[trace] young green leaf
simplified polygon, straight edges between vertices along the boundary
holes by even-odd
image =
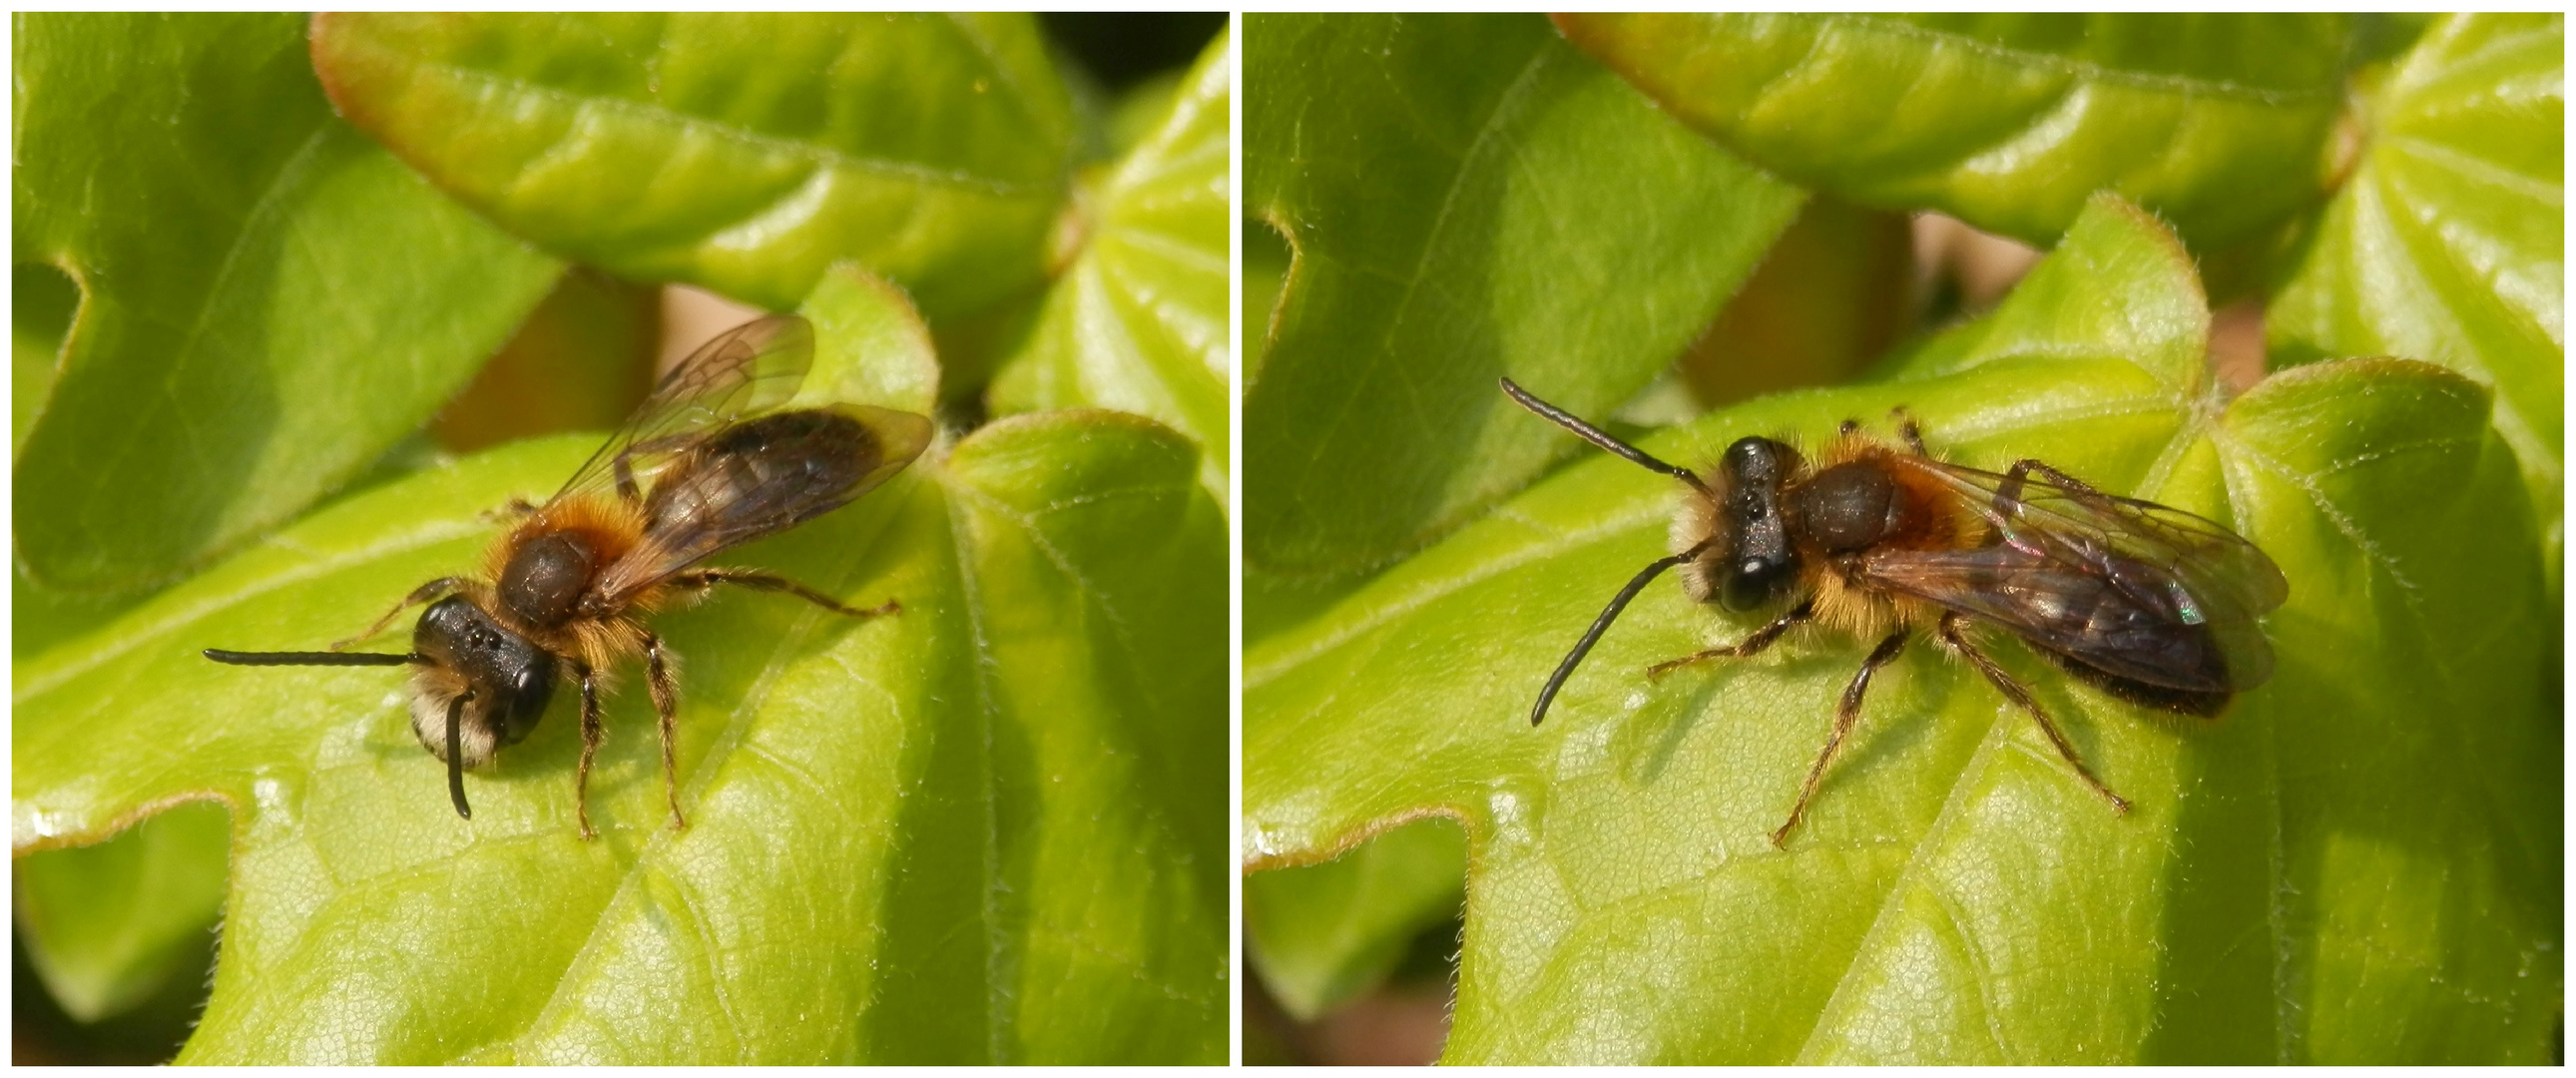
[[[840,264],[829,269],[799,312],[815,326],[816,356],[796,400],[810,404],[853,401],[922,414],[930,414],[939,399],[941,370],[930,336],[918,311],[899,287],[852,264]]]
[[[2284,219],[2320,192],[2326,142],[2340,106],[2350,16],[2118,14],[1851,15],[1737,14],[1559,15],[1566,36],[1685,120],[1751,161],[1802,184],[1882,209],[1938,209],[1985,229],[2052,245],[2096,190],[2115,191],[2167,218],[2197,249],[2220,246]]]
[[[1202,446],[1206,482],[1220,497],[1226,486],[1231,343],[1228,310],[1228,157],[1232,62],[1231,33],[1221,33],[1204,52],[1175,95],[1148,88],[1169,102],[1151,132],[1113,168],[1085,202],[1088,225],[1080,253],[1053,285],[1033,335],[996,375],[989,399],[997,414],[1082,406],[1114,408],[1154,418],[1194,437]]]
[[[1506,373],[1582,412],[1602,412],[1641,389],[1706,324],[1795,214],[1800,195],[1684,129],[1528,16],[1252,16],[1246,43],[1245,211],[1281,230],[1295,252],[1258,374],[1245,391],[1244,551],[1247,562],[1273,572],[1319,575],[1370,568],[1431,541],[1528,480],[1566,450],[1492,389]]]
[[[2563,495],[2564,291],[2563,266],[2563,14],[2441,16],[2377,88],[2365,110],[2367,146],[2265,318],[2276,363],[2303,363],[2334,356],[2388,354],[2441,363],[2494,388],[2496,427],[2518,455],[2555,563]]]
[[[1845,417],[1875,425],[1901,404],[1947,458],[1997,469],[2022,456],[2231,524],[2273,556],[2290,580],[2290,602],[2267,621],[2278,670],[2214,725],[2184,724],[2107,698],[2008,642],[1994,647],[2133,810],[2119,816],[2082,785],[2019,709],[1920,641],[1872,683],[1862,723],[1785,852],[1770,847],[1863,646],[1820,631],[1754,661],[1696,666],[1649,680],[1644,667],[1748,632],[1659,583],[1618,621],[1536,731],[1525,720],[1540,683],[1613,590],[1665,547],[1672,482],[1607,457],[1571,467],[1246,656],[1244,804],[1247,847],[1256,865],[1316,862],[1389,821],[1437,811],[1465,820],[1473,855],[1451,1061],[2158,1061],[2535,1060],[2547,1058],[2558,993],[2556,756],[2539,713],[2538,560],[2509,454],[2487,433],[2484,392],[2439,368],[2393,360],[2337,364],[2271,382],[2222,410],[2197,359],[2208,329],[2188,257],[2150,218],[2099,199],[2011,302],[1886,384],[1771,397],[1648,439],[1658,457],[1696,461],[1745,433],[1827,435]]]
[[[1461,883],[1466,870],[1466,835],[1449,821],[1428,821],[1397,827],[1324,864],[1253,873],[1244,883],[1245,937],[1250,963],[1285,1011],[1302,1020],[1311,1020],[1374,988],[1400,962],[1413,938],[1432,926],[1455,917],[1462,901]]]
[[[231,550],[353,478],[456,391],[549,289],[559,269],[444,198],[345,125],[333,120],[307,64],[300,16],[35,14],[16,19],[15,260],[59,267],[83,290],[47,396],[19,448],[15,470],[17,560],[38,587],[98,592],[143,590]]]
[[[443,771],[405,729],[398,675],[383,671],[221,668],[194,654],[203,645],[293,649],[342,635],[419,579],[468,566],[491,530],[479,510],[549,488],[592,447],[572,438],[513,446],[349,500],[150,604],[100,641],[20,666],[13,765],[18,848],[95,838],[155,801],[202,792],[236,807],[240,849],[215,995],[185,1058],[197,1061],[655,1060],[1210,1060],[1222,1054],[1225,1005],[1223,771],[1206,766],[1223,748],[1222,520],[1196,482],[1196,452],[1180,437],[1110,413],[1060,413],[997,425],[850,508],[727,558],[781,572],[854,602],[903,601],[901,614],[855,623],[773,595],[735,594],[655,623],[683,660],[679,755],[689,830],[669,831],[650,709],[634,686],[614,696],[589,803],[603,837],[585,844],[573,830],[571,775],[578,739],[566,714],[468,781],[473,820],[447,809]]]
[[[595,436],[520,443],[349,497],[88,636],[16,667],[12,844],[21,851],[92,841],[174,797],[218,797],[234,808],[237,853],[215,994],[184,1058],[197,1061],[1214,1061],[1225,1041],[1225,769],[1224,526],[1188,440],[1137,416],[1071,410],[996,422],[848,508],[718,559],[773,570],[861,606],[899,599],[900,613],[856,622],[774,594],[732,594],[653,621],[682,661],[679,756],[687,831],[669,831],[652,711],[633,678],[612,696],[589,804],[602,838],[584,843],[573,828],[573,705],[468,781],[472,820],[447,808],[444,771],[408,732],[399,671],[297,667],[251,670],[205,662],[197,648],[304,649],[348,634],[422,579],[471,568],[496,529],[486,513],[512,496],[543,497],[596,446]],[[827,335],[807,387],[902,406],[926,406],[938,390],[925,332],[889,285],[837,270],[807,309]]]
[[[73,1018],[87,1024],[120,1014],[148,999],[191,962],[202,960],[204,941],[214,927],[223,899],[229,832],[228,814],[218,805],[192,803],[162,813],[97,846],[37,853],[21,858],[13,866],[19,929],[28,949],[27,957],[53,999]]]
[[[769,308],[794,307],[833,261],[852,258],[905,285],[934,319],[971,312],[1041,280],[1043,241],[1065,195],[1075,125],[1070,103],[1031,19],[1021,15],[689,14],[429,15],[376,13],[322,16],[315,25],[312,60],[341,112],[462,201],[550,250],[636,278],[687,281]]]

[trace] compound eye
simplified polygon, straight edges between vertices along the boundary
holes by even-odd
[[[1753,611],[1771,603],[1794,576],[1794,568],[1789,562],[1760,558],[1747,558],[1735,564],[1725,576],[1720,591],[1720,603],[1728,610],[1739,613]]]

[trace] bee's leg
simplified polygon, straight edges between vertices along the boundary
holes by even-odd
[[[639,487],[635,479],[629,460],[632,450],[619,453],[612,463],[616,489],[623,499],[631,503],[642,501]]]
[[[631,462],[640,455],[673,451],[690,443],[692,436],[684,434],[663,437],[629,444],[616,455],[611,462],[616,488],[620,497],[631,503],[640,503],[643,499]]]
[[[1676,659],[1651,665],[1647,671],[1649,678],[1657,677],[1682,666],[1712,659],[1751,657],[1765,650],[1790,628],[1812,617],[1815,611],[1811,599],[1756,630],[1734,645],[1708,649]]]
[[[2066,490],[2082,496],[2107,500],[2112,497],[2043,461],[2024,457],[2013,464],[1996,490],[1995,508],[2010,513],[2012,504],[2022,501],[2021,489],[2028,474],[2036,473]]]
[[[604,727],[601,721],[595,673],[587,664],[576,662],[570,665],[581,686],[580,726],[582,749],[577,770],[576,789],[577,817],[582,838],[588,840],[596,837],[587,814],[587,781],[597,750],[604,741]]]
[[[1905,407],[1901,406],[1891,409],[1890,416],[1896,420],[1899,436],[1916,457],[1930,457],[1928,449],[1922,438],[1920,424]]]
[[[497,510],[488,510],[480,514],[483,520],[497,522],[523,519],[536,513],[539,507],[522,496],[514,495]]]
[[[332,643],[329,650],[341,651],[369,639],[381,632],[409,607],[437,600],[459,589],[464,582],[464,578],[451,576],[432,580],[415,589],[366,630],[358,635]]]
[[[869,617],[900,612],[900,601],[890,599],[876,607],[865,609],[852,608],[808,587],[775,575],[739,570],[709,569],[680,574],[671,578],[670,583],[679,587],[702,590],[721,584],[729,584],[795,595],[824,608],[848,616]]]
[[[2074,748],[2027,690],[1989,657],[1969,643],[1958,628],[1957,614],[1946,614],[1937,631],[1943,642],[1968,659],[2007,699],[2032,716],[2043,733],[2086,784],[2110,803],[2118,813],[2129,812],[2130,804],[2104,784],[2081,759]]]
[[[644,643],[647,659],[647,684],[658,716],[667,796],[675,830],[685,829],[686,822],[680,810],[676,788],[676,721],[677,693],[669,672],[662,641],[656,636],[647,633]]]
[[[1786,822],[1770,836],[1774,848],[1784,848],[1787,835],[1800,821],[1807,806],[1818,789],[1825,770],[1859,717],[1868,684],[1876,671],[1897,657],[1908,639],[1908,630],[1899,629],[1888,636],[1872,651],[1845,690],[1838,705],[1834,727],[1822,751],[1811,767],[1799,797]]]

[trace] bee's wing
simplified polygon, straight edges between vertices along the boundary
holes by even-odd
[[[916,459],[932,439],[932,423],[921,415],[862,405],[848,404],[774,413],[738,422],[698,437],[685,456],[673,459],[645,501],[645,532],[636,546],[606,569],[596,587],[615,604],[728,547],[789,528],[841,506],[872,490]]]
[[[662,377],[648,398],[619,430],[569,479],[549,504],[587,493],[630,485],[639,492],[653,476],[702,437],[738,417],[756,413],[784,402],[796,392],[810,363],[813,346],[812,327],[804,318],[781,314],[748,322],[710,340]]]
[[[2011,477],[1920,458],[1897,458],[1896,462],[1937,478],[1988,522],[1994,533],[1985,545],[1962,550],[1881,552],[1864,560],[1864,572],[1880,584],[2001,625],[2044,647],[2122,678],[2189,691],[2231,691],[2251,688],[2269,677],[2273,656],[2255,620],[2285,600],[2288,584],[2262,551],[2214,522],[2173,508],[2058,483],[2041,476]]]

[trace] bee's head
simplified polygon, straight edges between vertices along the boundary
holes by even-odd
[[[428,607],[415,628],[414,649],[423,661],[416,667],[412,719],[414,733],[434,756],[449,761],[450,715],[455,712],[457,757],[450,766],[480,767],[501,747],[524,740],[549,704],[556,677],[556,659],[463,597],[449,597]],[[461,712],[454,704],[464,697]]]
[[[1793,587],[1798,573],[1797,557],[1782,508],[1782,489],[1800,465],[1798,450],[1783,442],[1765,437],[1745,437],[1731,444],[1719,462],[1717,483],[1711,486],[1712,530],[1717,541],[1697,563],[1695,595],[1704,600],[1713,596],[1729,611],[1746,612],[1769,605]]]

